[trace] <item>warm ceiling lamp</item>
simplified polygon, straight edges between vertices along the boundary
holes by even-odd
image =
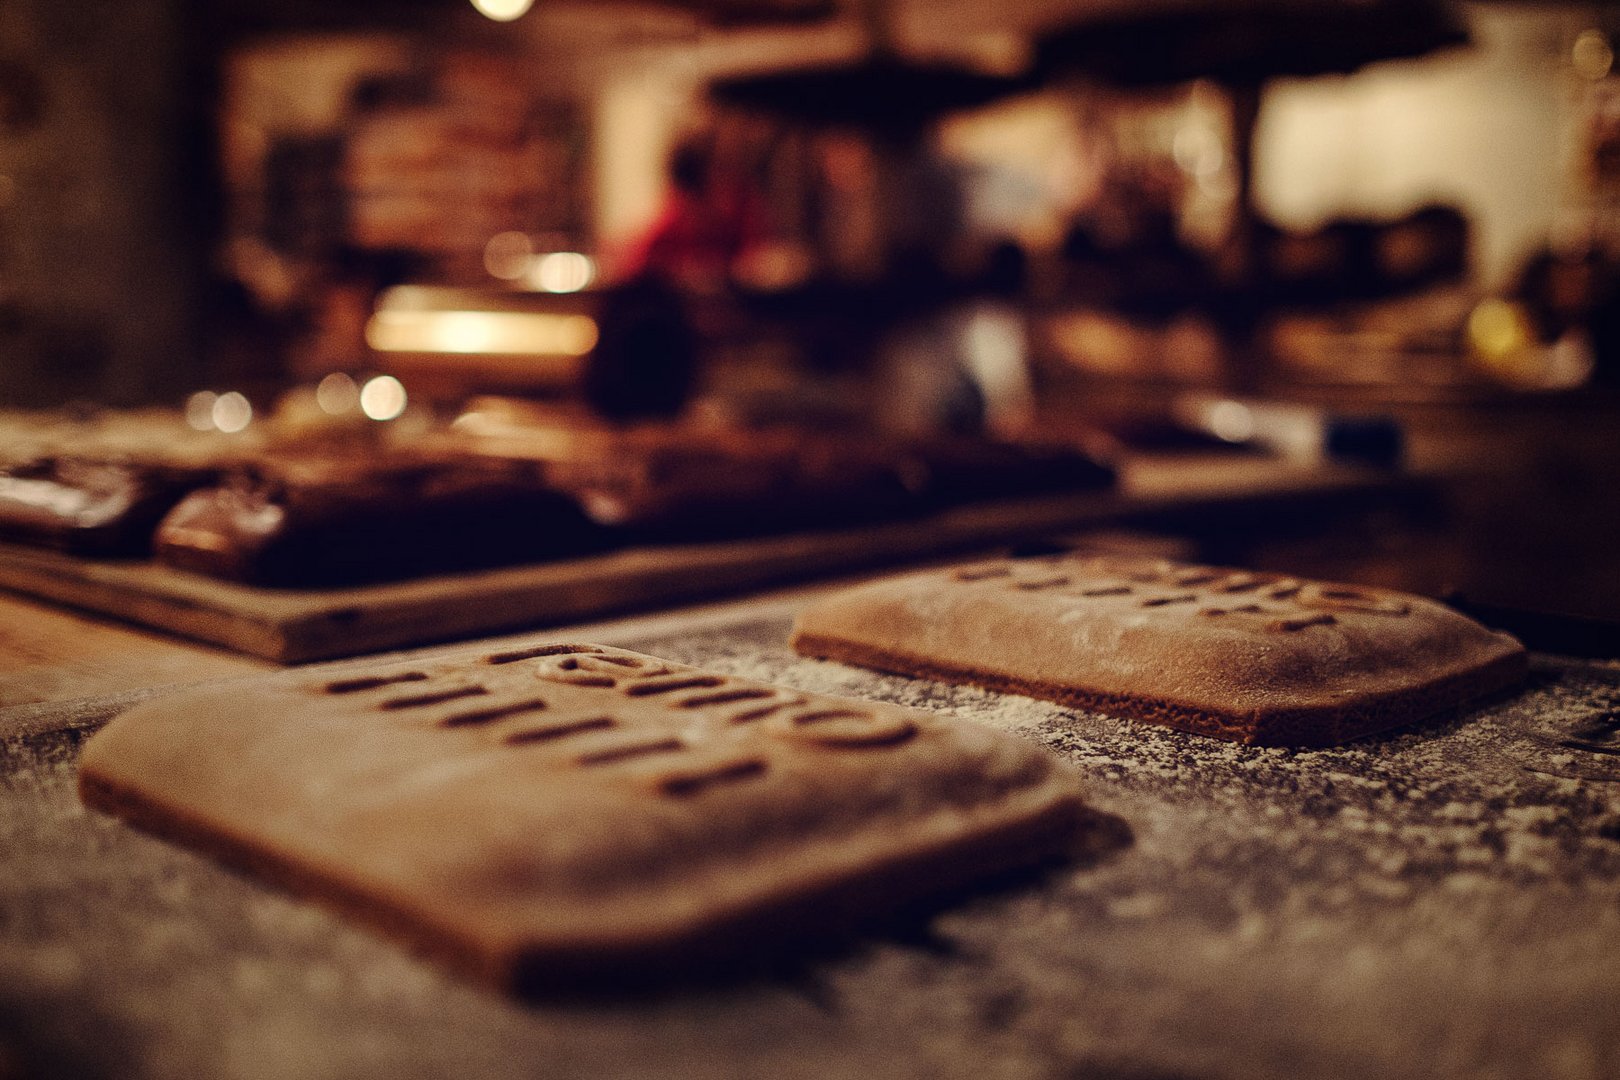
[[[505,22],[515,20],[527,12],[532,6],[534,0],[472,0],[473,5],[484,15],[493,20]]]

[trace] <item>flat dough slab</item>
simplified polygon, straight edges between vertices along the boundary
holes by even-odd
[[[388,664],[338,679],[300,673],[158,699],[119,716],[87,742],[81,759],[80,792],[87,803],[261,873],[400,935],[486,982],[520,991],[572,977],[688,966],[866,920],[898,903],[1070,851],[1090,820],[1072,767],[1036,746],[979,726],[899,707],[833,698],[709,673],[623,650],[583,644],[552,644],[428,664]]]
[[[1523,678],[1526,662],[1522,646],[1433,601],[1388,591],[1156,560],[1063,555],[1034,559],[993,561],[884,579],[834,595],[805,609],[797,622],[792,643],[800,653],[898,673],[987,686],[1250,744],[1307,746],[1334,744],[1413,721],[1503,688]]]

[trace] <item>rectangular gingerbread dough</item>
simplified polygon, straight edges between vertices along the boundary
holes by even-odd
[[[300,673],[158,699],[116,718],[86,743],[80,789],[86,802],[263,874],[401,936],[484,980],[516,991],[579,975],[677,969],[761,947],[793,946],[811,932],[861,921],[905,901],[1068,851],[1088,821],[1073,768],[1037,746],[982,727],[900,707],[838,699],[710,673],[623,650],[584,644],[551,644],[435,663],[390,664],[340,679]]]
[[[808,607],[797,621],[792,644],[804,654],[905,674],[980,685],[1251,744],[1305,746],[1334,744],[1413,721],[1510,685],[1522,678],[1527,660],[1520,644],[1430,600],[1382,590],[1163,561],[1100,556],[1062,555],[1032,559],[1000,560],[887,578],[837,594]]]

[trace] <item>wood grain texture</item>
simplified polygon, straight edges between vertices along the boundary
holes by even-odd
[[[148,631],[103,621],[18,598],[0,595],[0,707],[79,699],[156,686],[184,684],[259,672],[274,665]]]

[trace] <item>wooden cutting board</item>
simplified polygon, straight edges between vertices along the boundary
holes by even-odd
[[[895,523],[743,540],[633,548],[583,558],[353,588],[314,590],[265,589],[218,581],[147,562],[99,561],[13,546],[0,546],[0,587],[287,664],[349,656],[411,645],[453,640],[738,592],[844,571],[988,546],[1047,533],[1136,519],[1167,511],[1187,512],[1390,488],[1391,475],[1346,468],[1307,468],[1247,459],[1168,469],[1127,468],[1115,490],[971,506]]]

